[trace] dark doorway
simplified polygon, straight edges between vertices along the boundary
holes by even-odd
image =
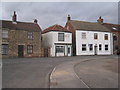
[[[97,46],[95,46],[95,49],[94,47],[95,50],[94,52],[96,56],[97,54]]]
[[[18,57],[23,57],[24,55],[24,45],[18,45]]]
[[[48,57],[48,48],[45,48],[44,51],[44,57]]]

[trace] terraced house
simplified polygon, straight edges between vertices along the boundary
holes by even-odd
[[[75,20],[71,20],[70,14],[69,16],[68,14],[67,22],[65,26],[65,28],[68,28],[66,29],[72,32],[72,39],[73,53],[74,57],[76,55],[110,55],[117,52],[115,51],[119,49],[120,49],[118,41],[119,39],[119,29],[120,25],[107,23],[104,23],[102,18],[101,17],[100,15],[99,20],[98,18],[97,22],[91,22]]]
[[[12,21],[2,20],[1,19],[2,25],[2,27],[1,26],[0,28],[2,28],[2,55],[3,58],[8,57],[36,57],[41,56],[41,29],[39,25],[38,26],[37,21],[35,18],[34,22],[21,22],[17,21],[17,16],[15,11],[12,17]]]

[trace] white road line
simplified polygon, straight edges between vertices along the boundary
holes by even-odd
[[[90,89],[90,88],[83,80],[79,78],[77,74],[74,72],[75,75],[86,87]]]
[[[53,72],[57,69],[56,68],[55,66],[50,75],[50,81],[51,81],[53,74],[52,76]]]

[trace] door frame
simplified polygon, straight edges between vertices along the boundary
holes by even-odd
[[[18,45],[18,57],[24,57],[24,45]],[[21,48],[21,49],[20,50],[20,48]]]
[[[97,51],[97,45],[95,45],[94,48],[94,55],[98,55],[98,51],[97,53],[98,49]]]

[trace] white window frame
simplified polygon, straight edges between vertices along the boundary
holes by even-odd
[[[33,39],[33,32],[29,32],[27,33],[28,39]]]
[[[109,50],[109,45],[108,44],[105,44],[105,51],[107,51]],[[106,46],[107,45],[107,48]],[[108,50],[106,50],[106,49],[107,49]]]
[[[2,30],[2,38],[8,38],[8,30]]]
[[[82,39],[86,39],[86,32],[82,32],[81,35],[82,33],[81,37],[82,35]]]
[[[64,41],[65,37],[64,33],[58,33],[58,41]],[[62,35],[64,36],[61,36]]]
[[[8,49],[8,44],[2,44],[2,49],[1,47],[2,51],[1,49],[2,53],[2,55],[8,55],[8,51],[9,47]]]
[[[86,51],[87,49],[87,45],[86,44],[82,44],[82,51]]]

